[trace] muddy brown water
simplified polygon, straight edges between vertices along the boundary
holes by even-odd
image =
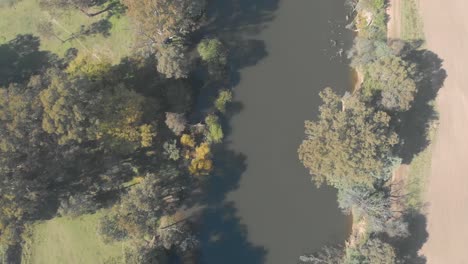
[[[219,7],[225,9],[219,13],[225,34],[236,34],[231,40],[238,46],[236,52],[241,53],[238,63],[238,79],[233,89],[235,95],[234,112],[226,128],[228,153],[216,161],[218,168],[212,188],[213,194],[209,209],[205,212],[202,232],[202,263],[213,264],[281,264],[296,263],[302,253],[313,252],[325,245],[343,242],[349,234],[349,218],[341,213],[337,206],[335,190],[326,187],[316,188],[307,171],[298,160],[297,149],[304,136],[303,120],[316,118],[320,101],[318,92],[328,86],[342,93],[350,86],[350,71],[344,58],[339,57],[340,49],[349,45],[353,36],[343,28],[347,22],[344,0],[231,0],[219,1]]]

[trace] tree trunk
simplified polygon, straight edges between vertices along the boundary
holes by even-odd
[[[101,14],[106,12],[110,10],[114,7],[115,4],[109,4],[107,7],[102,10],[92,13],[90,13],[86,10],[83,8],[79,8],[80,11],[89,17],[93,17]]]

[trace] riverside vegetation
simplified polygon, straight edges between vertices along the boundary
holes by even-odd
[[[414,229],[416,219],[421,218],[423,182],[423,176],[411,173],[414,179],[403,179],[395,172],[403,164],[410,164],[414,158],[420,167],[421,156],[427,156],[425,149],[428,145],[437,116],[433,106],[433,100],[445,77],[445,73],[441,68],[441,60],[433,53],[421,48],[422,40],[418,39],[405,40],[387,39],[386,14],[387,2],[383,0],[357,0],[348,2],[354,13],[354,21],[350,26],[357,32],[354,44],[348,54],[351,61],[351,65],[362,77],[357,89],[340,97],[328,87],[319,94],[323,100],[317,120],[305,122],[305,138],[298,149],[299,159],[310,172],[313,180],[318,185],[325,183],[338,189],[338,203],[343,212],[353,216],[353,228],[350,238],[344,245],[329,246],[314,254],[300,256],[300,263],[331,263],[362,264],[425,263],[425,256],[419,256],[417,251],[426,238]]]
[[[41,13],[79,17],[80,21],[100,19],[65,37],[57,20],[45,15],[34,34],[21,34],[4,40],[0,47],[0,245],[2,263],[91,263],[168,263],[169,259],[180,259],[187,263],[194,262],[199,243],[189,211],[190,205],[213,170],[213,146],[224,139],[220,120],[232,98],[231,90],[222,89],[227,82],[228,51],[221,40],[202,35],[200,28],[206,23],[205,12],[208,3],[204,0],[184,0],[180,1],[158,0],[126,1],[66,0],[12,1],[1,7],[20,5],[39,4]],[[115,41],[112,23],[126,23],[129,36],[136,36],[136,43],[123,52],[109,56],[86,47],[97,35]],[[211,105],[203,108],[193,106],[198,96],[204,96],[202,86],[219,87],[219,97],[213,96]],[[61,45],[70,45],[64,53],[59,55],[41,48],[41,40],[46,40],[48,48],[61,51]],[[68,235],[78,239],[62,239]],[[77,249],[73,255],[66,252]]]

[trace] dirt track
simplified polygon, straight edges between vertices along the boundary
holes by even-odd
[[[437,103],[440,114],[440,125],[434,148],[432,160],[432,168],[427,195],[428,206],[427,213],[429,239],[423,247],[422,252],[428,259],[428,264],[439,264],[448,263],[455,264],[468,263],[468,252],[466,240],[468,236],[468,76],[467,72],[468,56],[468,18],[466,14],[468,7],[468,0],[425,0],[420,2],[428,48],[444,60],[444,66],[448,76],[443,87],[439,92]]]
[[[387,35],[388,39],[399,39],[401,36],[401,0],[390,0],[389,2],[389,6],[387,9],[387,14],[389,18],[389,20],[387,24]]]

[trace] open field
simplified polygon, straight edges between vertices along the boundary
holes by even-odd
[[[102,212],[91,215],[84,215],[73,219],[61,217],[54,218],[54,219],[34,224],[30,243],[28,243],[27,250],[30,254],[24,254],[23,260],[23,264],[92,264],[104,263],[106,259],[123,257],[123,243],[106,244],[101,241],[96,231],[97,226],[97,222]]]
[[[129,54],[134,44],[135,39],[132,32],[130,23],[126,17],[114,15],[109,18],[107,12],[93,17],[89,17],[79,11],[71,10],[60,12],[45,11],[40,8],[38,0],[22,0],[13,6],[0,8],[0,43],[7,41],[13,38],[18,34],[28,34],[41,35],[41,44],[42,49],[49,50],[62,56],[66,50],[72,47],[92,53],[98,56],[109,56],[115,63],[122,57]],[[46,22],[52,23],[51,34],[47,36],[38,33],[38,24]],[[72,34],[78,34],[79,32],[90,28],[93,23],[101,23],[96,29],[94,33],[71,39]]]
[[[421,1],[421,11],[423,19],[427,47],[442,59],[447,73],[443,88],[438,92],[437,103],[440,116],[438,132],[433,150],[431,174],[427,194],[428,208],[427,221],[428,239],[421,252],[427,256],[427,264],[452,263],[468,263],[468,255],[466,251],[466,238],[468,234],[468,179],[467,175],[468,167],[468,140],[466,136],[468,132],[468,77],[466,73],[466,58],[468,58],[468,19],[465,14],[468,7],[468,2],[464,0],[453,0],[449,1]]]

